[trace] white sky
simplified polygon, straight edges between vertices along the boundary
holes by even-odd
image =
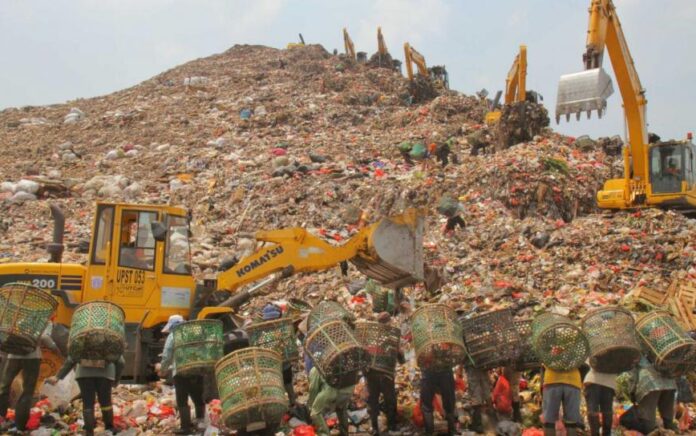
[[[521,42],[528,46],[528,88],[541,92],[552,116],[559,75],[581,70],[589,0],[251,0],[0,0],[0,108],[54,103],[105,94],[130,86],[189,60],[221,52],[238,42],[283,47],[301,32],[308,43],[322,43],[327,50],[342,49],[342,28],[347,26],[358,51],[376,52],[376,27],[381,24],[391,53],[402,59],[402,45],[407,40],[424,55],[429,65],[446,64],[452,88],[470,94],[485,87],[493,94],[503,87],[505,76]],[[664,138],[681,138],[696,127],[691,109],[696,99],[696,0],[615,0],[625,33],[644,87],[647,91],[649,128]],[[555,129],[573,135],[587,133],[593,136],[623,134],[621,103],[618,90],[609,101],[609,114],[602,120],[563,121]]]

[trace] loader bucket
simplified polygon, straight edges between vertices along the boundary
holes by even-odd
[[[607,107],[607,98],[612,95],[613,91],[612,81],[610,77],[603,68],[598,68],[561,76],[558,88],[556,110],[556,121],[558,124],[563,114],[569,122],[571,114],[575,114],[579,121],[581,112],[586,112],[589,118],[593,110],[597,111],[600,119]]]
[[[403,214],[383,219],[372,225],[369,233],[367,250],[352,258],[351,262],[364,274],[386,287],[396,288],[424,281],[423,247],[424,215],[413,209]]]

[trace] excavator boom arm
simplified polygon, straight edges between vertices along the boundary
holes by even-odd
[[[429,72],[426,64],[425,59],[417,50],[410,46],[410,45],[407,41],[404,45],[404,49],[407,72],[409,80],[414,80],[414,74],[413,70],[412,63],[415,63],[418,69],[419,74],[425,77],[429,77]]]
[[[511,104],[515,102],[522,102],[526,100],[526,84],[527,62],[527,47],[521,44],[519,53],[516,57],[509,71],[506,79],[505,104]]]
[[[378,47],[378,52],[381,56],[385,56],[388,54],[388,50],[386,46],[382,32],[381,27],[378,27],[377,31]]]
[[[354,60],[356,60],[356,54],[353,42],[348,33],[346,28],[343,28],[344,45],[346,54],[349,57]]]

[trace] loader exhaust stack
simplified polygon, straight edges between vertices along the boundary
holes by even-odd
[[[50,207],[51,212],[54,223],[53,238],[52,242],[47,245],[47,251],[50,256],[50,262],[55,263],[60,263],[62,260],[62,256],[64,249],[63,243],[65,226],[65,218],[63,213],[59,206],[55,204],[51,204]]]
[[[559,123],[563,114],[568,122],[573,113],[579,121],[582,112],[586,112],[589,119],[593,110],[597,112],[600,119],[606,111],[608,97],[613,94],[613,88],[612,81],[610,77],[603,68],[597,68],[576,73],[561,76],[558,88],[556,110],[556,122]]]

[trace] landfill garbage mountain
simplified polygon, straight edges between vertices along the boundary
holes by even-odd
[[[1,178],[0,263],[44,261],[52,230],[48,202],[57,202],[66,213],[65,262],[86,262],[95,200],[182,205],[192,210],[194,275],[201,279],[214,273],[223,258],[247,254],[254,244],[242,235],[259,230],[301,226],[338,243],[349,237],[363,217],[370,221],[416,206],[429,211],[424,239],[427,264],[441,271],[443,285],[432,295],[419,286],[404,291],[411,305],[439,301],[463,310],[512,306],[527,317],[554,305],[576,317],[597,306],[621,301],[637,287],[666,288],[676,280],[696,280],[696,222],[676,213],[659,210],[613,213],[598,211],[595,196],[603,181],[622,172],[622,159],[587,137],[581,143],[544,127],[521,143],[502,148],[492,145],[472,156],[468,137],[485,129],[486,101],[451,90],[440,90],[415,103],[409,92],[409,81],[391,67],[357,63],[314,44],[285,50],[238,44],[225,52],[181,65],[125,90],[104,96],[39,107],[8,108],[0,112]],[[345,278],[337,267],[334,271],[291,277],[242,309],[248,317],[268,301],[298,298],[315,304],[323,299],[334,299],[369,318],[369,299],[355,293],[365,281],[355,269]],[[137,392],[125,387],[116,391],[117,419],[130,433],[165,434],[177,426],[169,387],[158,384]],[[447,143],[453,153],[444,169],[433,155],[406,163],[398,145],[405,141],[426,145]],[[402,415],[407,416],[417,401],[416,371],[412,364],[400,367],[397,380]],[[465,227],[445,232],[447,218],[436,211],[442,197],[458,199]],[[80,414],[69,408],[51,416],[70,433]],[[364,393],[357,389],[354,411],[364,408]],[[306,393],[306,377],[299,376],[295,390]]]

